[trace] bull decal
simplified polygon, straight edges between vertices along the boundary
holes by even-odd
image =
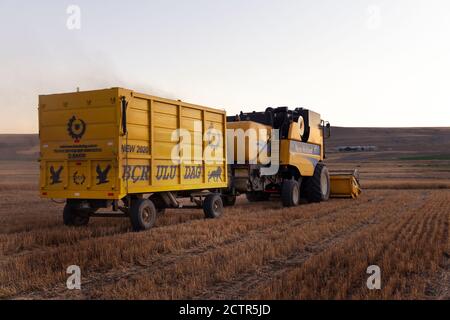
[[[216,170],[212,171],[209,172],[208,177],[208,181],[209,183],[212,179],[214,182],[223,181],[221,176],[222,174],[222,168],[220,167],[219,166]]]

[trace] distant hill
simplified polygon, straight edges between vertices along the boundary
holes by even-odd
[[[344,155],[342,158],[357,159],[395,159],[413,157],[435,158],[437,159],[450,157],[450,127],[444,128],[353,128],[333,127],[330,139],[326,140],[326,148],[329,153],[338,153]],[[346,152],[338,152],[338,149],[344,147],[355,147],[357,146],[366,146],[375,147],[377,151],[365,152],[348,152],[345,157]]]
[[[0,134],[0,160],[34,160],[38,159],[39,155],[39,139],[37,134]]]
[[[326,140],[326,148],[328,153],[342,154],[342,159],[348,158],[353,160],[358,159],[362,160],[367,158],[376,159],[408,157],[445,157],[450,156],[450,127],[446,128],[355,128],[333,127],[331,138]],[[37,134],[0,134],[0,160],[34,160],[38,159],[39,153],[39,140]],[[338,152],[338,148],[347,146],[372,146],[376,147],[376,151],[366,152]]]

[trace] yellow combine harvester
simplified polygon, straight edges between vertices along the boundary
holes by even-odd
[[[324,138],[330,135],[330,125],[320,119],[320,114],[304,109],[270,108],[263,112],[255,112],[227,118],[224,111],[143,94],[120,88],[39,96],[39,121],[41,156],[40,161],[40,196],[46,198],[67,199],[63,214],[64,224],[71,226],[85,226],[91,217],[128,217],[135,231],[150,229],[158,216],[167,208],[187,208],[178,199],[189,198],[194,206],[203,208],[206,218],[220,217],[224,205],[233,205],[238,194],[246,194],[250,202],[268,199],[272,194],[280,196],[284,206],[298,206],[301,196],[312,202],[326,201],[331,196],[358,197],[360,189],[353,174],[330,175],[324,163]],[[238,152],[248,139],[237,143],[237,132],[257,132],[257,160],[253,161],[251,144],[245,147],[245,153],[241,160]],[[232,130],[231,140],[227,141],[227,127]],[[227,159],[229,153],[235,154]]]
[[[234,135],[234,146],[230,147],[231,141],[228,141],[228,150],[232,149],[233,162],[230,169],[232,180],[232,185],[236,193],[245,193],[249,201],[260,201],[268,199],[272,194],[279,195],[284,206],[291,207],[299,204],[302,197],[311,202],[318,202],[325,201],[332,197],[351,197],[356,198],[361,192],[356,172],[329,172],[323,161],[325,157],[324,139],[331,135],[329,123],[322,120],[319,114],[307,109],[299,108],[292,110],[286,107],[279,108],[269,108],[262,112],[241,113],[227,118],[228,126],[236,132],[265,131],[278,132],[277,140],[273,135],[257,136],[258,144],[266,147],[255,150],[245,149],[245,156],[239,155],[236,145],[238,133]],[[270,150],[279,149],[279,167],[270,174],[262,174],[267,167],[273,165],[273,161],[260,160],[258,152],[262,150],[270,156]],[[245,157],[245,162],[238,160]]]

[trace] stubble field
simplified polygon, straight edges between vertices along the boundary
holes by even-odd
[[[282,208],[277,200],[250,205],[242,196],[235,207],[227,208],[222,219],[204,220],[202,210],[170,210],[158,220],[156,228],[146,232],[131,233],[128,220],[116,219],[93,219],[87,228],[70,228],[62,226],[61,212],[63,205],[40,199],[37,193],[38,163],[30,161],[0,160],[0,298],[11,299],[288,299],[450,299],[450,161],[429,159],[387,159],[380,150],[376,156],[357,160],[349,154],[330,153],[328,164],[333,169],[356,167],[360,170],[364,192],[358,200],[336,199],[318,204],[306,204],[290,209]],[[69,291],[66,287],[66,268],[71,265],[80,265],[82,274],[82,290]],[[368,275],[365,270],[371,265],[378,265],[381,270],[382,290],[369,290],[366,285]]]

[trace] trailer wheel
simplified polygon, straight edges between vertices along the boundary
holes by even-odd
[[[270,193],[266,193],[261,191],[257,191],[255,192],[250,192],[246,193],[246,197],[249,202],[260,202],[269,200],[270,196]]]
[[[210,219],[212,219],[217,218],[221,216],[223,212],[223,203],[222,198],[220,195],[216,194],[209,194],[205,199],[203,203],[203,208],[205,216],[205,218]]]
[[[222,195],[222,200],[223,204],[225,207],[230,206],[234,206],[236,202],[236,196],[234,195]]]
[[[307,200],[310,202],[315,202],[328,201],[330,194],[330,177],[329,172],[326,166],[322,163],[318,163],[315,168],[314,175],[305,179],[305,186],[304,190],[306,195]]]
[[[300,200],[300,186],[298,182],[294,180],[285,180],[282,185],[281,192],[281,197],[282,203],[284,207],[293,207],[298,205]]]
[[[155,223],[157,215],[156,209],[152,201],[147,199],[133,199],[129,213],[133,231],[137,231],[135,232],[151,229]]]
[[[66,203],[66,204],[63,211],[63,221],[64,225],[69,226],[76,226],[74,227],[84,226],[88,225],[90,219],[89,212],[83,211],[78,209],[77,206],[71,203]]]

